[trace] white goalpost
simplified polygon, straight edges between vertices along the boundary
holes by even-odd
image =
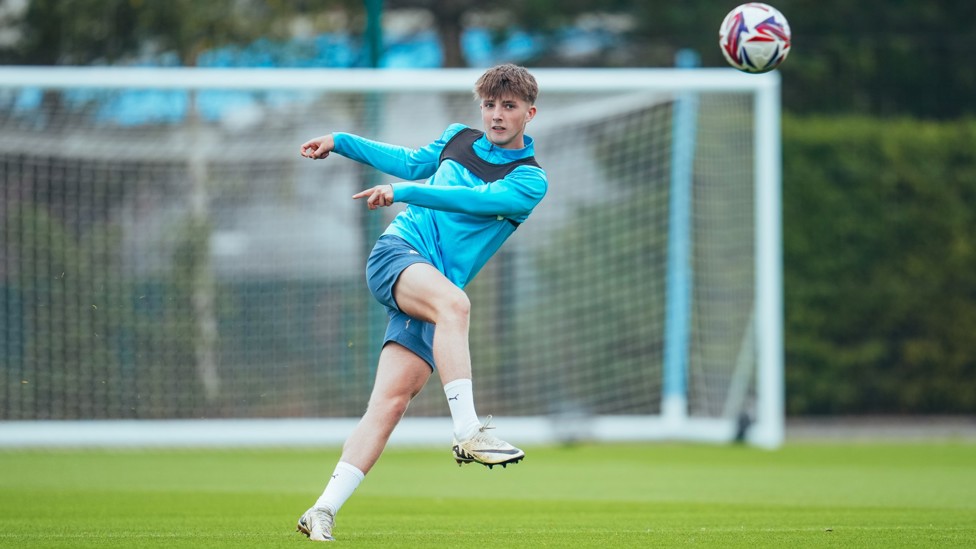
[[[343,442],[366,405],[386,317],[364,286],[365,254],[397,209],[372,214],[348,198],[361,187],[392,179],[336,155],[316,163],[299,158],[298,145],[327,131],[346,131],[409,147],[425,146],[453,121],[479,127],[479,113],[471,89],[481,70],[180,69],[0,67],[0,428],[0,446],[334,445]],[[748,75],[729,69],[534,69],[540,86],[539,113],[527,128],[551,185],[544,201],[470,286],[475,398],[480,414],[492,413],[503,437],[521,446],[550,443],[677,440],[779,447],[784,437],[782,292],[780,94],[778,73]],[[435,375],[394,434],[390,444],[447,444],[452,427]]]

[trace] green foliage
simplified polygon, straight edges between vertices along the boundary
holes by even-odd
[[[178,56],[182,64],[192,66],[201,52],[221,46],[247,43],[262,38],[280,38],[290,35],[289,25],[295,18],[303,16],[315,26],[321,26],[319,11],[334,8],[355,10],[359,7],[351,0],[334,0],[316,3],[315,10],[304,0],[164,0],[75,0],[68,2],[57,0],[29,0],[26,11],[11,25],[23,38],[7,48],[0,48],[0,62],[12,64],[53,65],[80,65],[110,63],[134,59],[142,54],[172,52]]]
[[[784,108],[795,113],[867,113],[887,116],[898,114],[944,119],[964,114],[976,114],[971,97],[976,96],[976,65],[970,60],[976,45],[976,2],[907,2],[826,0],[815,2],[779,0],[772,2],[790,22],[793,38],[790,57],[782,66]],[[726,67],[718,46],[718,29],[726,13],[738,3],[697,0],[678,3],[628,2],[615,11],[632,15],[635,25],[625,44],[631,55],[609,52],[599,63],[645,66],[673,66],[676,51],[685,47],[699,51],[704,67]]]
[[[23,39],[6,49],[0,49],[0,63],[49,65],[58,64],[87,64],[95,62],[111,62],[138,50],[143,37],[137,31],[137,15],[132,0],[76,0],[69,2],[58,0],[30,0],[21,19],[11,26]]]
[[[969,2],[909,2],[895,3],[879,0],[853,3],[837,0],[813,3],[790,0],[783,0],[777,4],[790,19],[795,43],[790,60],[782,66],[784,81],[784,103],[789,110],[800,112],[863,113],[889,116],[899,114],[943,119],[965,114],[975,114],[972,102],[967,99],[976,95],[976,66],[970,61],[976,44],[976,4]]]
[[[976,199],[976,123],[972,121],[938,124],[907,120],[885,121],[861,117],[833,119],[787,117],[784,126],[784,225],[788,404],[790,413],[976,413],[976,338],[976,223],[972,205]]]
[[[184,65],[193,66],[199,54],[209,49],[232,44],[241,44],[261,38],[272,38],[282,30],[276,29],[274,23],[275,17],[292,12],[288,2],[268,2],[249,0],[211,0],[204,2],[193,0],[169,0],[165,2],[152,1],[140,2],[136,12],[136,18],[143,41],[147,38],[157,41],[157,46],[164,51],[176,51]]]

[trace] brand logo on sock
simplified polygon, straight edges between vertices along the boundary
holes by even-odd
[[[335,479],[339,476],[338,473],[334,473],[332,476],[333,479]]]
[[[448,399],[449,401],[453,400],[458,401],[459,395],[460,394],[457,394],[453,397],[449,397]]]

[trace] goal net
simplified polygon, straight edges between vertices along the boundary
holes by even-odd
[[[324,132],[343,131],[410,147],[426,146],[454,121],[480,128],[479,110],[470,90],[481,71],[3,68],[0,76],[0,444],[338,443],[346,436],[367,402],[387,316],[365,289],[364,262],[373,242],[400,207],[371,212],[349,197],[357,190],[393,179],[335,154],[323,162],[300,159],[299,144]],[[539,70],[539,114],[527,127],[551,183],[547,197],[467,289],[473,305],[470,341],[478,412],[494,414],[505,437],[524,445],[573,440],[740,440],[775,448],[783,436],[779,178],[779,84],[777,75],[743,75],[731,70]],[[391,442],[442,443],[450,431],[445,396],[435,375],[411,406]]]

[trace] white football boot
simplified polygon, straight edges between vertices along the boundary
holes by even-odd
[[[311,541],[335,541],[332,535],[332,531],[334,524],[334,514],[330,509],[313,507],[306,511],[299,519],[297,525],[297,530],[306,535]]]
[[[491,468],[496,465],[506,466],[511,463],[516,463],[522,460],[525,455],[523,451],[500,439],[486,432],[489,429],[495,428],[489,425],[492,417],[489,415],[484,423],[473,437],[461,442],[454,440],[452,451],[455,460],[459,466],[466,463],[476,462]]]

